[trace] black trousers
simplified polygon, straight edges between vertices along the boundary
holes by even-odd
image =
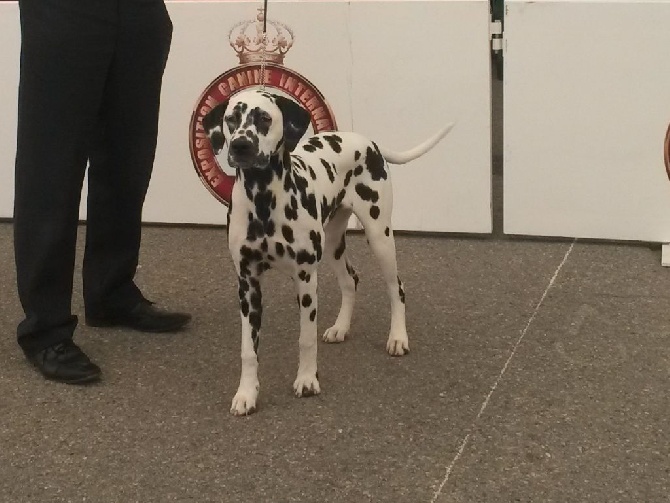
[[[161,84],[172,35],[172,25],[163,0],[19,0],[22,43],[18,112],[18,132],[14,218],[14,232],[18,290],[25,317],[18,327],[18,342],[25,351],[37,351],[71,336],[78,322],[71,309],[79,207],[84,176],[88,165],[87,228],[83,272],[85,314],[95,316],[108,315],[134,306],[144,298],[134,282],[140,247],[142,209],[152,170],[156,145]]]

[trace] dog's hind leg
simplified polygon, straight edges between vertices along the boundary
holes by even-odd
[[[343,342],[350,328],[355,298],[355,294],[358,281],[358,277],[355,271],[347,259],[346,250],[346,234],[347,224],[352,213],[351,209],[340,207],[325,228],[326,239],[324,253],[324,257],[335,273],[341,292],[341,306],[335,324],[327,329],[323,336],[323,340],[330,343]]]
[[[238,282],[242,331],[241,350],[241,376],[238,390],[232,402],[231,413],[235,415],[247,415],[255,412],[259,388],[257,355],[260,333],[262,313],[262,297],[260,283],[260,277],[250,276],[240,276]]]
[[[405,315],[405,294],[403,285],[398,275],[395,245],[391,223],[392,199],[392,188],[387,179],[380,182],[370,184],[371,194],[376,194],[372,198],[372,206],[369,201],[361,199],[354,204],[354,211],[363,225],[369,243],[379,262],[386,285],[391,304],[391,325],[387,345],[387,352],[393,356],[403,356],[409,352],[409,347]]]

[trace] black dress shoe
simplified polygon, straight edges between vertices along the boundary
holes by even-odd
[[[191,315],[186,313],[170,312],[164,311],[157,308],[149,301],[141,302],[131,310],[123,313],[102,317],[98,317],[86,316],[86,324],[93,327],[125,327],[144,332],[152,332],[157,333],[178,331],[186,325],[191,319]]]
[[[42,374],[46,378],[52,380],[69,384],[83,384],[93,382],[99,380],[101,375],[101,370],[98,366],[91,362],[85,353],[69,338],[63,341],[35,353],[25,354],[28,359]]]

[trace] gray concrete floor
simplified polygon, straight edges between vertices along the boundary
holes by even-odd
[[[503,237],[480,239],[402,236],[397,239],[399,265],[407,288],[411,355],[396,360],[383,352],[390,315],[378,269],[361,234],[349,237],[352,256],[363,277],[350,340],[340,345],[319,345],[322,396],[305,399],[294,398],[290,390],[297,364],[298,321],[292,286],[285,277],[271,271],[265,281],[266,314],[261,345],[261,402],[258,414],[240,419],[227,414],[239,373],[239,329],[234,278],[221,229],[146,228],[139,281],[144,291],[161,304],[193,312],[193,326],[179,335],[146,335],[115,329],[78,328],[76,340],[104,369],[104,382],[90,387],[72,387],[43,381],[25,362],[12,337],[21,313],[15,294],[10,224],[0,224],[0,279],[4,287],[0,303],[0,417],[0,502],[338,502],[664,502],[670,491],[670,435],[667,391],[670,387],[670,295],[666,294],[670,271],[660,268],[660,249],[645,246],[508,240]],[[335,280],[325,269],[320,282],[320,329],[335,318],[339,301]],[[82,313],[80,280],[76,281],[75,312]]]
[[[261,400],[258,414],[240,419],[227,414],[239,374],[239,327],[235,281],[222,229],[146,228],[138,280],[144,291],[159,304],[190,311],[195,317],[188,331],[173,335],[147,335],[112,329],[78,328],[76,340],[103,368],[103,382],[83,389],[43,381],[26,363],[13,339],[22,312],[16,299],[10,224],[0,224],[0,343],[0,503],[85,502],[306,502],[470,503],[507,502],[670,502],[670,429],[668,425],[670,377],[670,271],[660,267],[660,247],[509,239],[502,235],[500,84],[495,82],[494,179],[494,235],[484,238],[400,236],[397,240],[399,267],[406,285],[411,354],[398,360],[384,354],[390,313],[377,266],[360,234],[349,237],[351,254],[362,278],[350,340],[340,345],[319,345],[321,396],[305,399],[293,398],[291,386],[297,366],[298,320],[291,283],[272,271],[265,281],[265,315],[260,354]],[[320,276],[320,329],[324,329],[337,313],[339,298],[334,278],[325,269]],[[79,274],[74,299],[74,312],[83,314]]]

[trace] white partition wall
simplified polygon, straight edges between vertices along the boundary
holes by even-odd
[[[506,0],[504,70],[504,227],[506,233],[546,236],[560,236],[670,242],[670,185],[664,169],[663,143],[670,119],[670,1],[534,1]]]
[[[14,162],[16,150],[16,134],[20,44],[20,29],[17,3],[10,3],[0,2],[0,67],[2,71],[2,77],[0,77],[0,218],[12,217],[13,212],[14,172]]]
[[[353,129],[397,150],[411,147],[450,121],[458,121],[452,133],[427,156],[409,165],[392,167],[395,189],[395,223],[396,229],[488,233],[491,229],[491,201],[490,160],[491,140],[489,50],[489,0],[283,1],[270,1],[269,19],[285,25],[293,35],[292,44],[281,65],[309,80],[324,97],[340,130]],[[167,1],[174,26],[173,43],[164,82],[159,141],[154,175],[145,206],[144,219],[149,222],[225,224],[225,209],[205,188],[195,173],[189,147],[191,113],[203,91],[220,75],[241,65],[228,35],[239,22],[255,18],[261,0],[203,1]],[[0,181],[0,217],[11,217],[19,38],[17,4],[0,2],[0,59],[5,75],[0,82]]]

